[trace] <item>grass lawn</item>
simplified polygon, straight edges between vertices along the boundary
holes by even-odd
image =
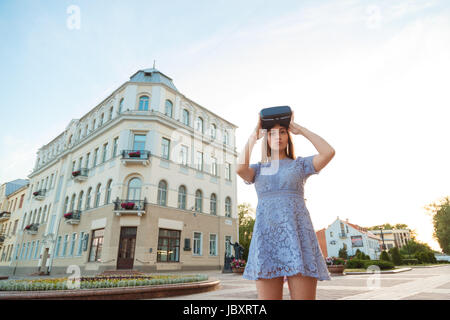
[[[427,264],[409,265],[401,265],[395,266],[395,269],[405,268],[419,266],[429,266],[438,265],[436,266],[450,265],[450,263],[442,264],[443,263],[439,264],[425,263]],[[346,268],[345,267],[344,272],[365,272],[368,271],[364,268],[352,268],[354,269],[348,268]]]

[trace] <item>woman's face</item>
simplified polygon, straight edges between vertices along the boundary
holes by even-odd
[[[273,153],[274,152],[278,152],[281,150],[287,149],[286,148],[288,144],[288,132],[286,128],[278,124],[277,124],[269,130],[268,131],[268,139],[269,145],[271,148]]]

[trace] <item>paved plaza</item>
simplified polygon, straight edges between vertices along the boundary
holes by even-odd
[[[333,276],[331,281],[318,281],[316,296],[317,300],[436,300],[450,300],[450,265],[443,266],[414,268],[408,271],[391,274],[378,274]],[[221,280],[220,287],[217,291],[166,298],[157,298],[151,300],[168,300],[172,299],[185,300],[256,300],[257,296],[255,281],[243,279],[241,275],[230,273],[222,273],[218,271],[203,271],[198,273],[208,274],[210,278],[217,278]],[[290,300],[288,286],[285,282],[283,292],[283,299]]]

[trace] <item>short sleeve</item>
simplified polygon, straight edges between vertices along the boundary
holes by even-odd
[[[304,176],[304,180],[305,179],[314,174],[317,174],[321,171],[316,171],[313,164],[313,158],[316,156],[314,155],[310,155],[312,156],[304,157],[298,157],[297,160],[298,160]]]
[[[249,185],[254,183],[256,179],[256,178],[259,174],[260,170],[260,162],[259,162],[255,164],[250,164],[250,166],[249,167],[254,169],[255,173],[253,181],[248,181],[244,180],[244,183]]]

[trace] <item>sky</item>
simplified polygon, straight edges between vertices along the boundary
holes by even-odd
[[[157,69],[172,78],[179,91],[192,100],[238,126],[236,133],[237,148],[240,153],[257,123],[258,112],[265,107],[289,104],[295,113],[295,122],[325,139],[336,151],[335,156],[321,172],[308,178],[305,187],[306,204],[315,230],[325,228],[338,218],[366,227],[386,223],[404,223],[417,232],[417,238],[439,251],[439,245],[433,237],[432,219],[424,206],[439,202],[450,193],[449,142],[450,97],[448,91],[450,76],[450,4],[447,0],[325,1],[110,1],[73,1],[3,0],[0,4],[0,36],[2,40],[0,55],[0,183],[27,177],[34,166],[37,150],[63,132],[71,120],[82,117],[140,69],[152,67],[155,59]],[[238,177],[238,203],[249,202],[255,209],[258,199],[253,185],[247,185]],[[296,156],[310,156],[318,152],[305,136],[294,135]],[[254,147],[250,163],[257,163],[261,158],[260,140]]]

